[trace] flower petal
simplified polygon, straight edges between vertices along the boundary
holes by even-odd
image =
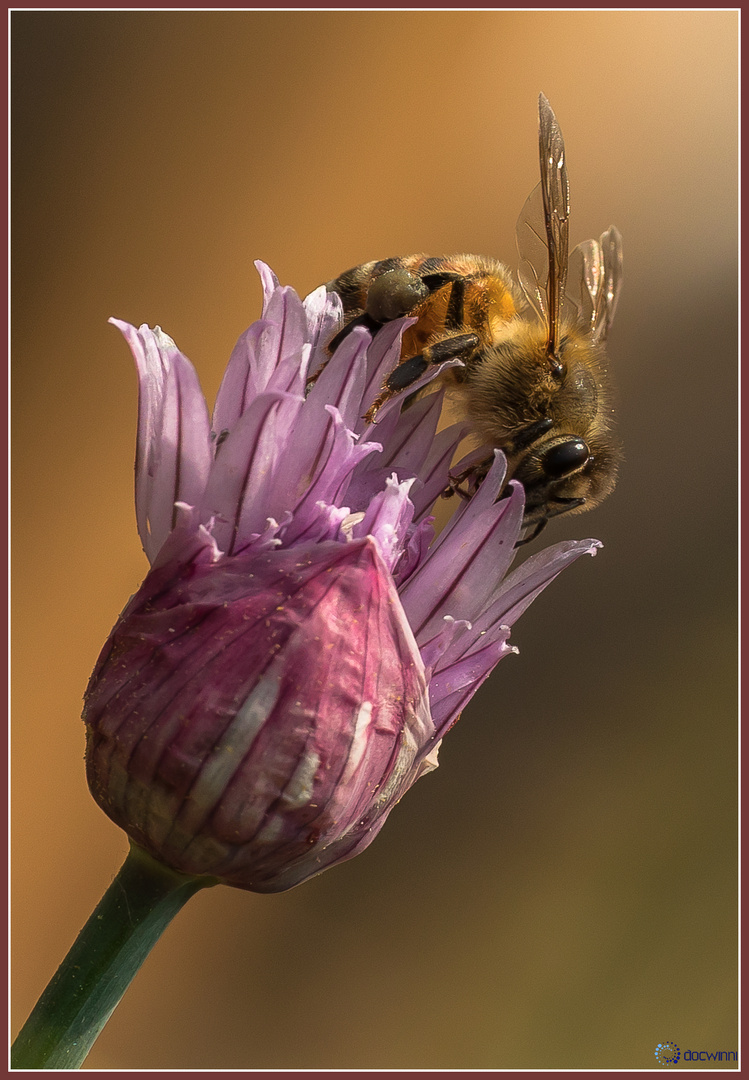
[[[309,526],[307,518],[310,513],[316,518],[318,503],[340,504],[345,500],[348,504],[347,491],[350,478],[362,458],[380,450],[379,444],[357,442],[352,432],[345,426],[338,410],[333,405],[326,405],[322,410],[306,407],[300,414],[294,439],[295,455],[288,455],[280,465],[275,479],[278,490],[293,490],[294,496],[293,504],[294,520],[284,537],[285,543],[296,542],[296,537],[306,532]]]
[[[503,657],[518,651],[506,642],[511,630],[506,626],[504,635],[490,641],[460,661],[432,675],[430,682],[430,705],[435,727],[435,739],[443,737],[482,684]]]
[[[304,308],[302,302],[293,288],[289,286],[280,286],[275,276],[264,263],[255,262],[261,276],[264,292],[263,321],[276,324],[280,332],[278,342],[274,350],[278,364],[298,358],[302,345],[308,342],[309,337]]]
[[[277,277],[271,268],[261,260],[255,260],[254,265],[260,277],[263,290],[263,316],[265,316],[270,302],[276,290],[280,288],[280,283]]]
[[[415,509],[415,520],[419,520],[430,511],[436,499],[449,489],[450,465],[461,441],[465,438],[470,426],[468,423],[459,422],[444,429],[435,436],[428,458],[419,471],[419,483],[414,489],[412,496]]]
[[[388,481],[385,489],[372,499],[362,519],[352,530],[352,536],[357,537],[372,536],[377,540],[382,558],[391,574],[402,554],[404,541],[413,518],[413,504],[407,495],[414,481],[409,479],[399,484],[394,474]]]
[[[434,394],[417,402],[400,414],[394,409],[381,422],[368,428],[368,435],[375,435],[382,448],[382,454],[364,460],[357,469],[352,481],[352,487],[357,496],[351,501],[364,506],[374,494],[381,491],[391,473],[395,471],[399,478],[416,477],[430,452],[440,413],[442,394]]]
[[[335,353],[335,362],[327,364],[307,395],[308,408],[318,410],[328,404],[335,406],[339,411],[346,426],[354,431],[362,424],[361,415],[364,410],[363,399],[365,384],[367,351],[371,338],[365,329],[356,328],[344,340]]]
[[[223,438],[227,432],[231,432],[241,416],[260,393],[267,389],[276,369],[277,349],[272,348],[272,337],[278,338],[278,325],[261,319],[251,325],[239,338],[233,350],[217,395],[213,415],[213,430],[216,436]]]
[[[600,541],[593,539],[572,541],[563,541],[533,555],[501,582],[492,609],[494,618],[512,625],[535,599],[565,568],[584,554],[595,555],[603,546]]]
[[[322,364],[329,359],[326,346],[342,325],[343,311],[341,299],[336,292],[328,292],[325,286],[321,286],[304,298],[303,305],[307,322],[309,339],[312,349],[309,370],[309,374],[314,374]]]
[[[135,359],[139,382],[139,409],[135,475],[136,497],[136,515],[140,537],[149,560],[153,561],[176,522],[175,503],[182,502],[193,505],[200,501],[206,486],[212,458],[208,412],[196,372],[189,360],[179,351],[173,341],[157,327],[153,330],[144,325],[138,329],[120,320],[109,319],[123,334]]]
[[[431,709],[437,732],[442,735],[454,721],[462,709],[504,655],[516,650],[507,644],[511,627],[529,605],[564,568],[584,554],[594,555],[601,544],[594,540],[562,542],[531,557],[506,578],[490,602],[476,619],[468,633],[464,624],[445,640],[440,650],[435,650],[432,641],[422,653],[428,666],[431,662],[430,695]]]
[[[399,591],[408,579],[428,557],[428,549],[434,538],[434,518],[423,518],[416,526],[412,527],[405,543],[401,558],[394,569],[394,578]]]
[[[511,496],[497,503],[496,499],[504,474],[504,459],[500,453],[490,472],[473,498],[461,504],[446,527],[431,547],[427,561],[408,579],[401,592],[402,601],[418,641],[427,640],[437,633],[445,615],[474,622],[486,606],[515,554],[514,546],[520,534],[524,503],[522,488],[513,484]]]
[[[264,393],[254,400],[219,448],[200,507],[200,517],[204,523],[215,517],[213,534],[221,550],[226,553],[237,552],[249,543],[252,534],[262,532],[269,517],[279,520],[285,512],[292,509],[290,492],[278,488],[277,473],[284,455],[288,455],[288,441],[303,405],[303,400],[295,396],[276,393]]]

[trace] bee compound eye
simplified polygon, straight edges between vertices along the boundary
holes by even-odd
[[[570,439],[565,442],[557,444],[546,451],[542,458],[542,466],[545,473],[550,477],[560,479],[582,468],[588,461],[590,457],[590,452],[586,443],[580,439]]]
[[[429,295],[429,289],[421,279],[404,268],[396,268],[380,275],[373,280],[368,289],[366,306],[368,314],[378,322],[384,323],[408,314],[421,301]]]

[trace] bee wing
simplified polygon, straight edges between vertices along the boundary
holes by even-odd
[[[622,280],[622,238],[618,230],[612,225],[597,241],[589,240],[582,243],[573,251],[569,261],[567,302],[577,310],[578,319],[585,328],[590,330],[594,341],[605,340],[613,320],[620,293]]]
[[[611,227],[601,235],[599,242],[602,254],[603,270],[602,292],[599,314],[594,330],[595,340],[605,340],[611,326],[620,296],[623,278],[623,247],[621,234],[615,226]]]
[[[531,303],[546,321],[548,329],[548,347],[550,355],[554,353],[558,339],[567,275],[569,244],[569,190],[563,136],[548,101],[542,93],[539,97],[539,150],[541,182],[528,199],[519,218],[516,233],[520,261],[519,276],[522,288]]]
[[[602,292],[603,266],[602,252],[599,242],[591,239],[583,242],[575,248],[569,259],[567,293],[565,299],[575,309],[578,321],[583,329],[590,330],[596,327],[598,318]]]
[[[542,320],[548,326],[547,284],[548,278],[548,248],[545,237],[543,201],[540,182],[530,194],[519,216],[516,227],[516,242],[519,256],[518,277],[523,293]]]

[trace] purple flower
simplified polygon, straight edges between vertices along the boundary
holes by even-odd
[[[429,394],[401,413],[402,399],[384,405],[374,426],[361,419],[399,358],[401,335],[409,319],[386,325],[373,339],[362,329],[353,330],[326,366],[325,346],[341,320],[338,298],[320,288],[303,302],[259,263],[265,296],[263,316],[241,336],[231,356],[210,421],[194,368],[162,331],[117,322],[135,357],[140,385],[136,475],[137,526],[152,569],[120,617],[93,671],[86,697],[88,783],[97,802],[137,843],[174,868],[263,893],[285,890],[368,847],[395,803],[420,776],[436,767],[439,742],[501,657],[514,650],[507,642],[511,625],[541,590],[570,562],[599,546],[597,541],[562,542],[534,556],[508,574],[522,526],[524,495],[515,482],[497,503],[506,468],[501,453],[474,497],[460,505],[436,539],[429,510],[448,483],[448,470],[466,428],[460,423],[437,433],[442,393]]]

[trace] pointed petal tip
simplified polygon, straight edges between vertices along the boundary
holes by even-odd
[[[128,331],[135,330],[134,326],[128,322],[111,316],[107,321],[119,330],[126,335]]]
[[[505,623],[501,623],[498,629],[506,635],[503,643],[504,647],[504,655],[511,655],[509,654],[519,655],[520,651],[519,647],[509,642],[509,637],[511,633],[512,627]]]
[[[263,261],[258,259],[254,261],[254,265],[260,277],[264,292],[268,298],[272,294],[274,290],[280,287],[279,280],[271,268]]]

